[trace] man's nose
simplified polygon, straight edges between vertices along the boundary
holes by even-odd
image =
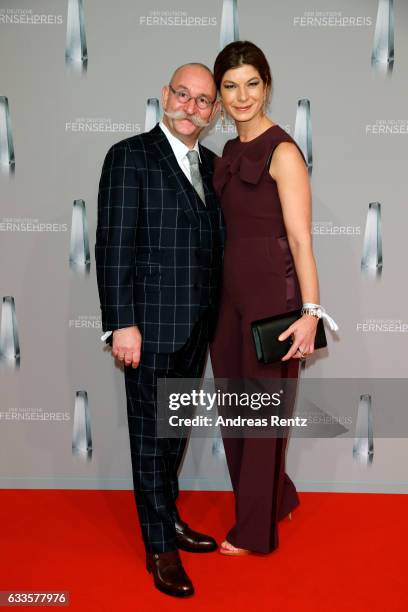
[[[190,114],[194,114],[196,105],[196,102],[194,98],[191,98],[188,102],[185,107],[186,112]]]

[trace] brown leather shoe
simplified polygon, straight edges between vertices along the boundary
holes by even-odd
[[[182,565],[178,551],[158,553],[146,553],[146,567],[149,573],[153,573],[154,583],[157,589],[166,594],[178,597],[182,597],[189,596],[194,594],[194,588]]]
[[[193,530],[183,521],[180,520],[175,522],[176,536],[176,542],[179,549],[189,552],[210,552],[215,551],[218,547],[216,541],[211,536],[203,534]]]

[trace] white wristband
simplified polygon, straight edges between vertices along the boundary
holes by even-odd
[[[104,333],[101,337],[101,341],[105,341],[112,333],[112,331],[108,331]]]
[[[318,314],[321,318],[326,319],[329,325],[331,330],[338,331],[339,327],[332,317],[330,316],[322,306],[318,304],[308,303],[304,303],[302,307],[305,308],[314,308],[318,309]]]

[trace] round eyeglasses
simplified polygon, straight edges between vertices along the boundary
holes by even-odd
[[[188,91],[184,89],[179,89],[177,90],[173,88],[171,84],[168,85],[172,93],[177,97],[178,101],[182,104],[186,104],[192,99],[194,99],[198,108],[202,110],[207,109],[214,104],[215,100],[211,101],[204,95],[200,95],[195,97],[190,95]]]

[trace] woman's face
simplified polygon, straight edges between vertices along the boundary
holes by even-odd
[[[267,90],[256,68],[251,65],[246,64],[226,71],[223,76],[220,89],[220,93],[225,110],[235,121],[242,122],[249,121],[254,118],[257,114],[263,113],[264,102],[267,94]]]

